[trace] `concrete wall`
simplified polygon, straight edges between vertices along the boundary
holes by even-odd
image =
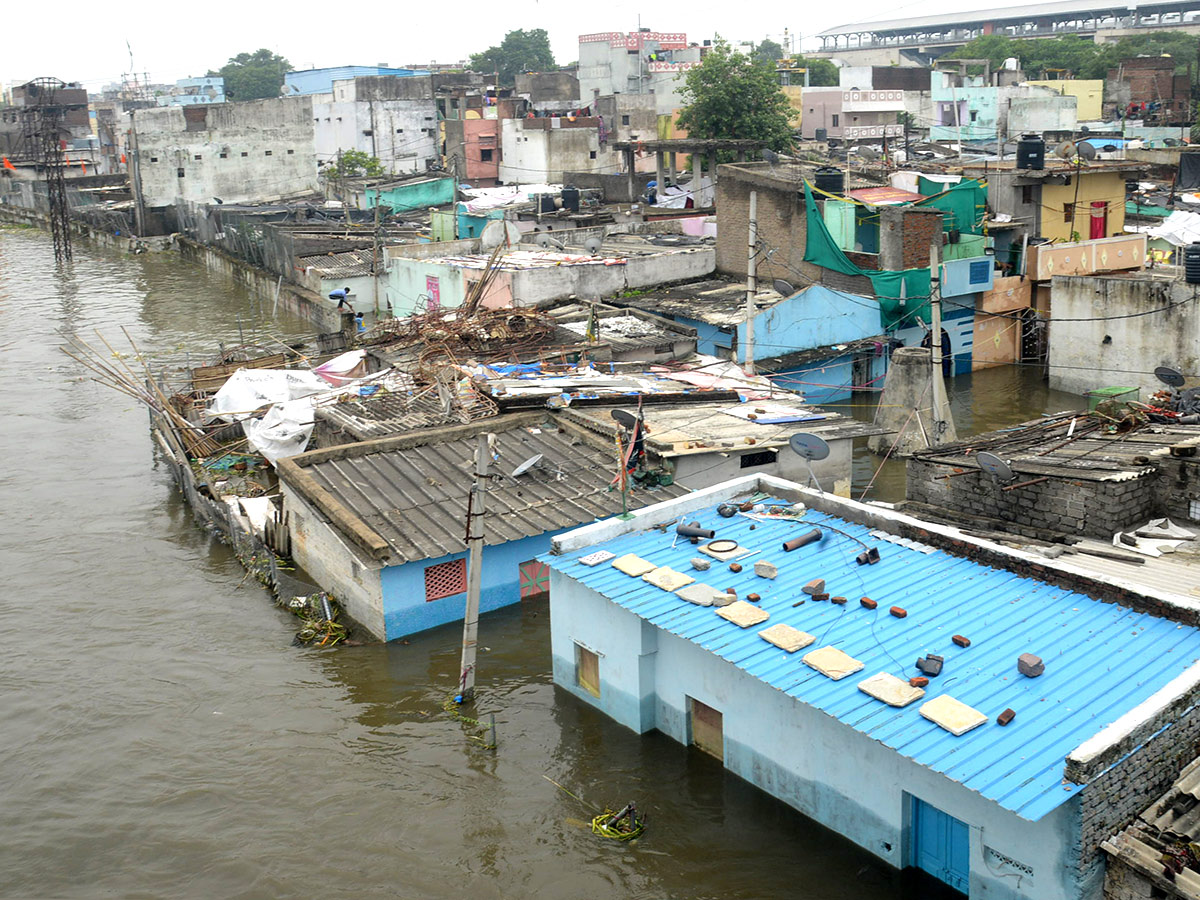
[[[909,864],[911,797],[919,798],[970,825],[970,897],[1078,900],[1083,895],[1072,853],[1078,842],[1080,803],[1074,798],[1036,823],[1028,822],[946,777],[917,764],[833,718],[769,686],[691,642],[655,628],[587,587],[551,570],[551,640],[555,683],[640,734],[655,729],[684,744],[689,744],[688,697],[698,700],[723,713],[725,768],[835,831],[897,869]],[[577,685],[576,642],[599,654],[600,696],[595,698]],[[1033,876],[1021,875],[986,852],[985,847],[1031,868]],[[1086,896],[1098,897],[1098,886]]]
[[[1051,388],[1078,394],[1102,386],[1127,385],[1140,387],[1143,401],[1162,385],[1150,374],[1156,366],[1168,365],[1190,374],[1200,370],[1200,307],[1192,299],[1192,286],[1157,279],[1092,276],[1088,277],[1057,277],[1053,279],[1049,366]],[[1113,316],[1135,316],[1111,321],[1068,321]],[[1135,315],[1153,309],[1164,310],[1151,315]]]
[[[1072,96],[1076,98],[1076,113],[1079,121],[1093,121],[1101,119],[1104,88],[1104,81],[1100,79],[1091,80],[1085,79],[1070,79],[1068,80],[1033,80],[1025,83],[1029,85],[1048,89],[1065,96]]]
[[[1024,133],[1041,133],[1051,131],[1075,131],[1078,122],[1077,99],[1073,94],[1065,96],[1014,96],[1007,99],[1007,124],[1002,133],[1009,136],[1018,136]],[[1002,96],[1001,103],[1006,100]]]
[[[320,586],[334,596],[353,620],[379,639],[386,639],[380,565],[378,561],[370,559],[351,544],[343,540],[327,519],[312,507],[284,481],[280,481],[284,515],[288,524],[293,558]]]
[[[477,187],[495,186],[498,182],[500,161],[502,154],[500,119],[449,119],[444,122],[447,164],[460,180]]]
[[[754,319],[755,360],[775,357],[794,352],[856,341],[881,334],[882,326],[878,303],[874,299],[840,294],[819,285],[815,285],[759,313]],[[739,330],[739,361],[746,358],[746,328]]]
[[[335,82],[333,94],[313,94],[314,139],[318,162],[322,165],[335,164],[339,151],[356,150],[378,158],[387,174],[407,174],[425,172],[429,163],[439,158],[436,110],[432,94],[404,99],[375,99],[372,92],[355,88],[357,81]],[[428,86],[428,78],[395,79]]]
[[[405,258],[392,258],[389,263],[387,275],[387,292],[392,301],[395,316],[401,317],[423,310],[430,292],[428,278],[437,279],[440,306],[444,308],[457,308],[464,301],[467,284],[465,270],[426,260]]]
[[[553,119],[512,119],[503,121],[501,135],[502,156],[499,169],[499,180],[504,183],[562,183],[564,172],[616,173],[619,168],[619,155],[613,151],[611,141],[600,144],[597,119],[577,119],[573,124],[559,116]]]
[[[811,87],[802,89],[800,97],[802,114],[801,127],[802,138],[806,140],[815,140],[817,129],[824,129],[827,138],[841,138],[845,122],[842,112],[842,89],[838,87]]]
[[[1102,202],[1107,205],[1106,237],[1124,235],[1125,211],[1125,175],[1119,172],[1096,172],[1070,177],[1071,184],[1054,184],[1043,182],[1041,193],[1042,218],[1040,235],[1048,238],[1067,241],[1072,240],[1072,230],[1078,233],[1080,239],[1087,240],[1090,234],[1091,203]],[[1074,222],[1064,220],[1064,210],[1068,211],[1074,207]],[[1076,176],[1079,180],[1078,193],[1074,182]]]
[[[132,115],[136,138],[141,195],[146,206],[165,206],[180,200],[212,204],[214,196],[227,203],[263,201],[307,195],[319,191],[311,97],[293,97],[206,106],[172,107],[139,110]]]

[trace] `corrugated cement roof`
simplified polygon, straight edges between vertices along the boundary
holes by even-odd
[[[462,551],[467,502],[477,438],[470,437],[407,448],[364,452],[344,458],[321,461],[304,467],[305,472],[387,542],[395,556],[389,564],[436,558]],[[608,488],[616,469],[615,450],[607,452],[551,430],[518,427],[496,433],[500,459],[490,469],[503,475],[490,483],[482,526],[486,545],[494,545],[592,522],[622,512],[621,493]],[[675,485],[653,491],[631,490],[629,504],[633,508],[688,493],[685,489]],[[515,466],[537,454],[544,455],[541,464],[520,478],[508,477]]]
[[[756,524],[744,517],[722,518],[712,508],[686,516],[758,553],[742,561],[745,569],[736,575],[715,560],[709,573],[692,571],[688,561],[698,550],[682,537],[672,550],[673,533],[637,532],[576,552],[544,558],[550,565],[662,629],[697,644],[749,674],[1030,820],[1036,821],[1079,792],[1081,786],[1064,781],[1065,759],[1079,744],[1149,697],[1200,658],[1200,631],[907,541],[902,545],[871,535],[870,528],[809,509],[800,523],[772,520]],[[743,630],[716,615],[715,609],[697,606],[607,565],[583,566],[578,557],[601,548],[668,565],[718,589],[734,587],[742,597],[754,590],[771,617],[762,625]],[[759,629],[782,622],[817,636],[810,649],[831,645],[866,664],[860,673],[835,682],[800,662],[806,650],[791,655],[758,637]],[[921,674],[913,663],[930,652],[945,657],[943,673],[931,679],[924,699],[895,709],[858,691],[857,682],[883,671],[906,679]],[[957,737],[919,715],[921,704],[944,693],[986,714],[988,722]],[[861,545],[827,528],[821,542],[784,554],[781,543],[811,527],[834,527],[880,550],[881,562],[861,567],[854,562]],[[849,598],[847,605],[812,601],[800,589],[813,578],[825,578],[827,592]],[[1045,674],[1033,679],[1017,673],[1017,656],[1031,652],[1045,660]],[[776,564],[779,575],[774,581],[755,576],[752,564],[761,559]],[[1017,713],[1010,725],[998,726],[995,718],[1008,707]],[[970,638],[971,646],[961,649],[950,640],[957,633]],[[863,595],[879,602],[876,611],[860,606]],[[890,615],[892,605],[908,610],[905,619]]]

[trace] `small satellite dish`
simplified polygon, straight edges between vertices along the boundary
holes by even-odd
[[[789,297],[796,293],[795,287],[789,282],[783,279],[774,279],[773,284],[774,290],[782,296]]]
[[[480,245],[482,251],[488,252],[503,244],[514,246],[520,242],[521,233],[515,224],[507,220],[493,220],[485,226],[480,236]]]
[[[976,453],[976,458],[981,468],[1001,482],[1008,482],[1014,480],[1014,475],[1008,463],[995,454],[985,451]]]
[[[1055,151],[1056,155],[1063,159],[1069,160],[1075,156],[1076,152],[1075,144],[1070,141],[1065,141],[1057,147]]]
[[[1185,384],[1185,377],[1179,370],[1171,367],[1163,366],[1155,367],[1154,373],[1155,377],[1162,383],[1170,387],[1176,388],[1181,387]]]
[[[829,445],[819,436],[809,433],[796,433],[789,440],[789,445],[796,454],[810,461],[828,458],[830,451]]]
[[[537,454],[522,462],[513,469],[511,473],[511,477],[516,478],[524,474],[537,465],[543,459],[543,454]]]
[[[1097,157],[1097,152],[1094,146],[1089,143],[1080,143],[1077,147],[1080,157],[1086,160],[1093,160]]]
[[[547,248],[551,246],[553,240],[545,233],[538,233],[535,239],[535,243],[542,248]]]
[[[595,256],[598,255],[602,246],[602,239],[598,237],[590,237],[584,242],[584,247],[591,256]]]
[[[621,426],[628,429],[634,428],[638,421],[636,416],[626,410],[618,409],[611,410],[611,417]]]
[[[773,166],[779,162],[780,158],[778,154],[769,148],[765,148],[761,151],[763,159]]]
[[[868,146],[856,148],[857,155],[863,159],[869,161],[874,161],[879,159],[880,154],[872,148]]]

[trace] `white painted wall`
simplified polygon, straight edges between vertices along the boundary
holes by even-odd
[[[345,83],[335,82],[335,93],[312,95],[316,157],[321,166],[336,162],[338,151],[357,150],[379,158],[388,174],[407,174],[425,172],[429,161],[438,158],[438,128],[433,98],[384,100],[334,99],[340,97],[352,97],[352,92],[338,91]]]

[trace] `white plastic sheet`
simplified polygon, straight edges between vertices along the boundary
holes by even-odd
[[[341,386],[364,377],[367,373],[366,366],[365,351],[361,349],[355,349],[342,354],[312,370],[325,381],[335,386]]]
[[[248,417],[267,404],[293,400],[328,390],[329,383],[308,370],[238,369],[226,382],[213,398],[207,411],[209,417],[218,417],[229,422],[235,422]]]
[[[1162,238],[1176,246],[1183,246],[1200,240],[1200,214],[1183,211],[1174,211],[1161,224],[1150,229],[1146,233],[1153,237]]]
[[[276,404],[260,419],[248,418],[242,421],[242,426],[250,446],[273,464],[279,459],[297,455],[306,449],[314,427],[314,408],[310,399],[302,398]]]

